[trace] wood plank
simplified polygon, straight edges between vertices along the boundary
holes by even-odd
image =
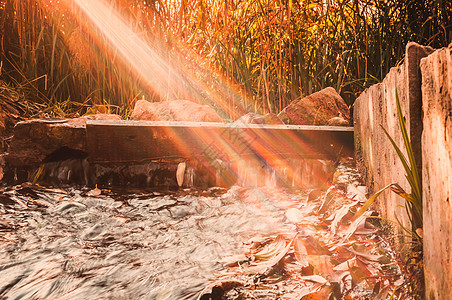
[[[218,159],[226,161],[233,161],[243,157],[258,160],[266,160],[290,158],[313,158],[332,159],[353,155],[353,127],[318,126],[278,125],[261,125],[251,124],[176,122],[134,121],[124,120],[118,121],[105,120],[87,121],[87,144],[90,161],[95,163],[140,162],[154,160],[201,159],[211,161]]]

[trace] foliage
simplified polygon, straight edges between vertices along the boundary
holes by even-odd
[[[437,47],[446,46],[452,38],[452,4],[445,0],[431,1],[359,0],[312,0],[308,1],[278,0],[178,0],[145,1],[131,0],[109,0],[110,5],[122,13],[137,32],[158,47],[160,53],[183,65],[196,76],[201,86],[213,86],[222,92],[217,96],[229,106],[228,113],[237,109],[236,98],[240,99],[247,110],[262,112],[277,112],[294,99],[329,86],[335,87],[350,105],[362,90],[383,78],[390,68],[402,60],[408,40]],[[94,28],[55,2],[40,0],[2,0],[0,4],[0,28],[2,35],[0,59],[3,64],[1,78],[25,89],[28,98],[51,107],[65,101],[65,109],[77,113],[85,113],[87,105],[108,103],[115,106],[115,111],[125,115],[136,99],[143,96],[149,100],[162,100],[146,88],[147,84],[139,80],[130,67],[119,61],[114,50],[100,47],[96,40],[103,39]],[[218,99],[199,99],[212,97],[201,92],[192,100],[218,102]],[[218,81],[227,81],[231,86],[225,89]]]
[[[83,36],[74,29],[70,29],[73,25],[56,4],[49,4],[39,1],[4,1],[2,11],[2,28],[5,33],[3,38],[2,53],[3,71],[1,75],[7,81],[11,82],[29,98],[49,108],[43,115],[50,116],[84,112],[88,106],[95,104],[104,104],[104,100],[112,104],[126,104],[129,94],[136,91],[132,77],[124,78],[126,74],[122,72],[112,75],[116,67],[114,59],[105,55],[96,56],[92,54],[99,50],[89,43],[89,37]]]
[[[406,209],[408,215],[412,226],[413,234],[420,239],[422,239],[422,237],[419,230],[422,230],[423,226],[422,209],[422,187],[413,152],[406,126],[406,122],[403,116],[398,94],[396,87],[396,101],[399,123],[401,129],[401,133],[404,141],[404,145],[407,153],[408,160],[385,129],[382,128],[396,151],[405,171],[407,179],[411,189],[411,193],[406,193],[400,186],[396,186],[396,189],[391,189],[394,191],[405,199]]]
[[[47,108],[31,101],[28,101],[23,93],[21,93],[22,89],[18,89],[17,87],[0,80],[0,136],[7,135],[12,127],[20,120],[25,117],[31,117],[36,116],[44,110]],[[0,149],[4,150],[4,145],[2,145]]]

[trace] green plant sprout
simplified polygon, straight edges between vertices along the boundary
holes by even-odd
[[[422,237],[423,220],[422,215],[422,187],[419,174],[417,169],[414,155],[406,126],[406,122],[403,116],[398,93],[396,86],[395,92],[398,117],[405,148],[407,153],[408,158],[404,155],[393,139],[386,130],[381,126],[383,130],[393,146],[404,168],[406,174],[405,176],[407,179],[411,189],[411,193],[408,193],[396,183],[392,183],[386,186],[372,195],[355,215],[356,218],[363,214],[383,191],[389,188],[394,192],[405,199],[405,208],[411,224],[411,230],[403,226],[396,216],[395,216],[400,226],[412,236],[421,241]]]

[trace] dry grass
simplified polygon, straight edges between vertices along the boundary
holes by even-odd
[[[445,0],[426,5],[427,1],[345,0],[341,1],[321,0],[302,1],[284,0],[162,0],[158,1],[110,0],[110,5],[121,11],[134,29],[154,45],[162,55],[185,66],[185,70],[194,81],[185,87],[196,101],[212,104],[219,101],[208,92],[200,90],[199,86],[210,86],[224,103],[223,114],[233,118],[236,111],[278,112],[294,99],[329,86],[335,87],[350,105],[361,91],[370,85],[381,80],[392,66],[396,65],[403,57],[406,43],[411,40],[437,47],[446,46],[452,38],[452,4]],[[2,41],[0,59],[3,64],[1,78],[23,89],[27,97],[50,108],[47,114],[83,114],[90,105],[111,105],[111,110],[126,116],[137,98],[144,97],[149,100],[161,100],[159,96],[148,89],[146,82],[141,81],[129,66],[120,62],[114,49],[101,48],[96,40],[104,38],[94,29],[80,21],[61,6],[40,0],[2,0],[0,5]],[[180,93],[174,92],[172,98],[182,97]],[[237,98],[245,109],[237,108]]]

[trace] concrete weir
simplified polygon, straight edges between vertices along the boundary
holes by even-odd
[[[113,186],[230,186],[237,183],[245,185],[280,184],[303,187],[307,185],[311,186],[316,178],[310,178],[318,172],[318,177],[325,176],[330,166],[326,161],[334,161],[341,157],[353,156],[353,127],[280,125],[266,125],[223,123],[168,122],[115,120],[88,120],[81,124],[72,120],[51,121],[45,120],[33,120],[19,123],[16,127],[7,161],[11,179],[36,181],[43,180],[58,183],[70,183],[71,177],[82,184],[95,184]]]
[[[113,162],[139,162],[150,159],[173,158],[193,159],[194,157],[210,160],[218,159],[227,160],[234,160],[244,157],[268,160],[287,157],[293,157],[323,159],[334,159],[344,155],[353,156],[353,127],[317,126],[285,125],[267,125],[223,123],[134,121],[88,121],[86,126],[87,130],[87,144],[90,161],[98,163]]]

